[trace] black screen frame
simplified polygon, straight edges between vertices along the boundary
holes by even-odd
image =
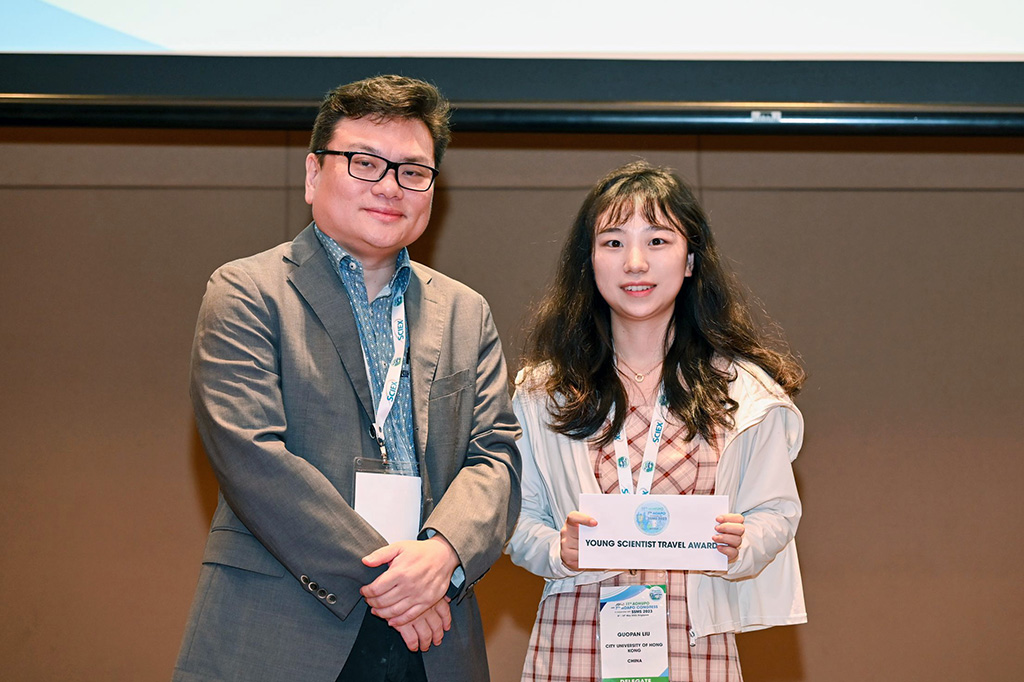
[[[309,130],[321,95],[334,85],[381,73],[400,73],[436,83],[454,105],[453,126],[456,131],[731,134],[968,135],[1024,136],[1024,62],[794,61],[712,61],[549,59],[284,57],[209,57],[145,55],[0,54],[0,125]]]

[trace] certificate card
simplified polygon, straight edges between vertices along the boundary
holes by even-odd
[[[579,567],[591,569],[728,570],[728,558],[717,550],[717,544],[711,539],[715,533],[716,517],[728,513],[728,497],[718,495],[662,495],[580,494],[579,511],[596,519],[599,524],[595,527],[580,526]]]
[[[668,657],[667,600],[665,585],[631,585],[633,586],[602,587],[600,601],[600,631],[601,677],[603,682],[669,682]]]

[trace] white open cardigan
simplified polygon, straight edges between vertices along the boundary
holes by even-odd
[[[734,429],[727,430],[715,478],[715,493],[729,496],[730,510],[745,516],[745,532],[737,560],[731,563],[727,572],[689,572],[687,582],[687,602],[693,638],[721,632],[739,632],[806,622],[806,612],[794,538],[802,510],[791,465],[801,447],[804,421],[796,406],[763,370],[749,362],[739,361],[731,365],[737,376],[729,385],[729,396],[738,403]],[[568,513],[578,508],[579,493],[600,493],[586,442],[566,437],[549,430],[548,398],[543,390],[544,367],[519,372],[513,406],[524,432],[518,444],[523,458],[523,503],[517,527],[505,550],[514,563],[546,579],[543,595],[572,591],[576,585],[598,582],[617,573],[613,571],[571,571],[560,560],[559,532]]]

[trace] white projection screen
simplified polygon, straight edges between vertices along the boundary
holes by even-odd
[[[803,0],[747,0],[521,1],[494,5],[465,0],[365,2],[314,0],[269,1],[167,0],[154,4],[115,0],[4,0],[0,15],[0,123],[57,123],[71,116],[86,124],[116,124],[286,128],[307,126],[312,106],[331,85],[376,73],[397,72],[432,80],[457,105],[456,122],[464,129],[505,130],[817,132],[1019,134],[1024,130],[1024,2],[1013,0],[931,0],[863,0],[857,3],[826,3]]]

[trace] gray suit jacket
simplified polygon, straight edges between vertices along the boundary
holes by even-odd
[[[361,558],[387,542],[353,510],[355,458],[380,456],[370,432],[371,397],[355,321],[345,290],[310,225],[291,243],[224,265],[212,275],[201,308],[193,347],[191,388],[197,424],[221,490],[174,678],[183,682],[223,680],[333,682],[346,660],[367,607],[357,591],[384,570],[364,567]],[[486,301],[471,289],[416,263],[406,295],[415,440],[423,482],[422,528],[439,531],[453,546],[466,573],[466,583],[452,604],[453,625],[441,645],[423,654],[429,679],[448,682],[488,679],[480,616],[472,588],[498,557],[513,528],[520,509],[520,458],[514,442],[520,433],[511,409],[501,346]]]

